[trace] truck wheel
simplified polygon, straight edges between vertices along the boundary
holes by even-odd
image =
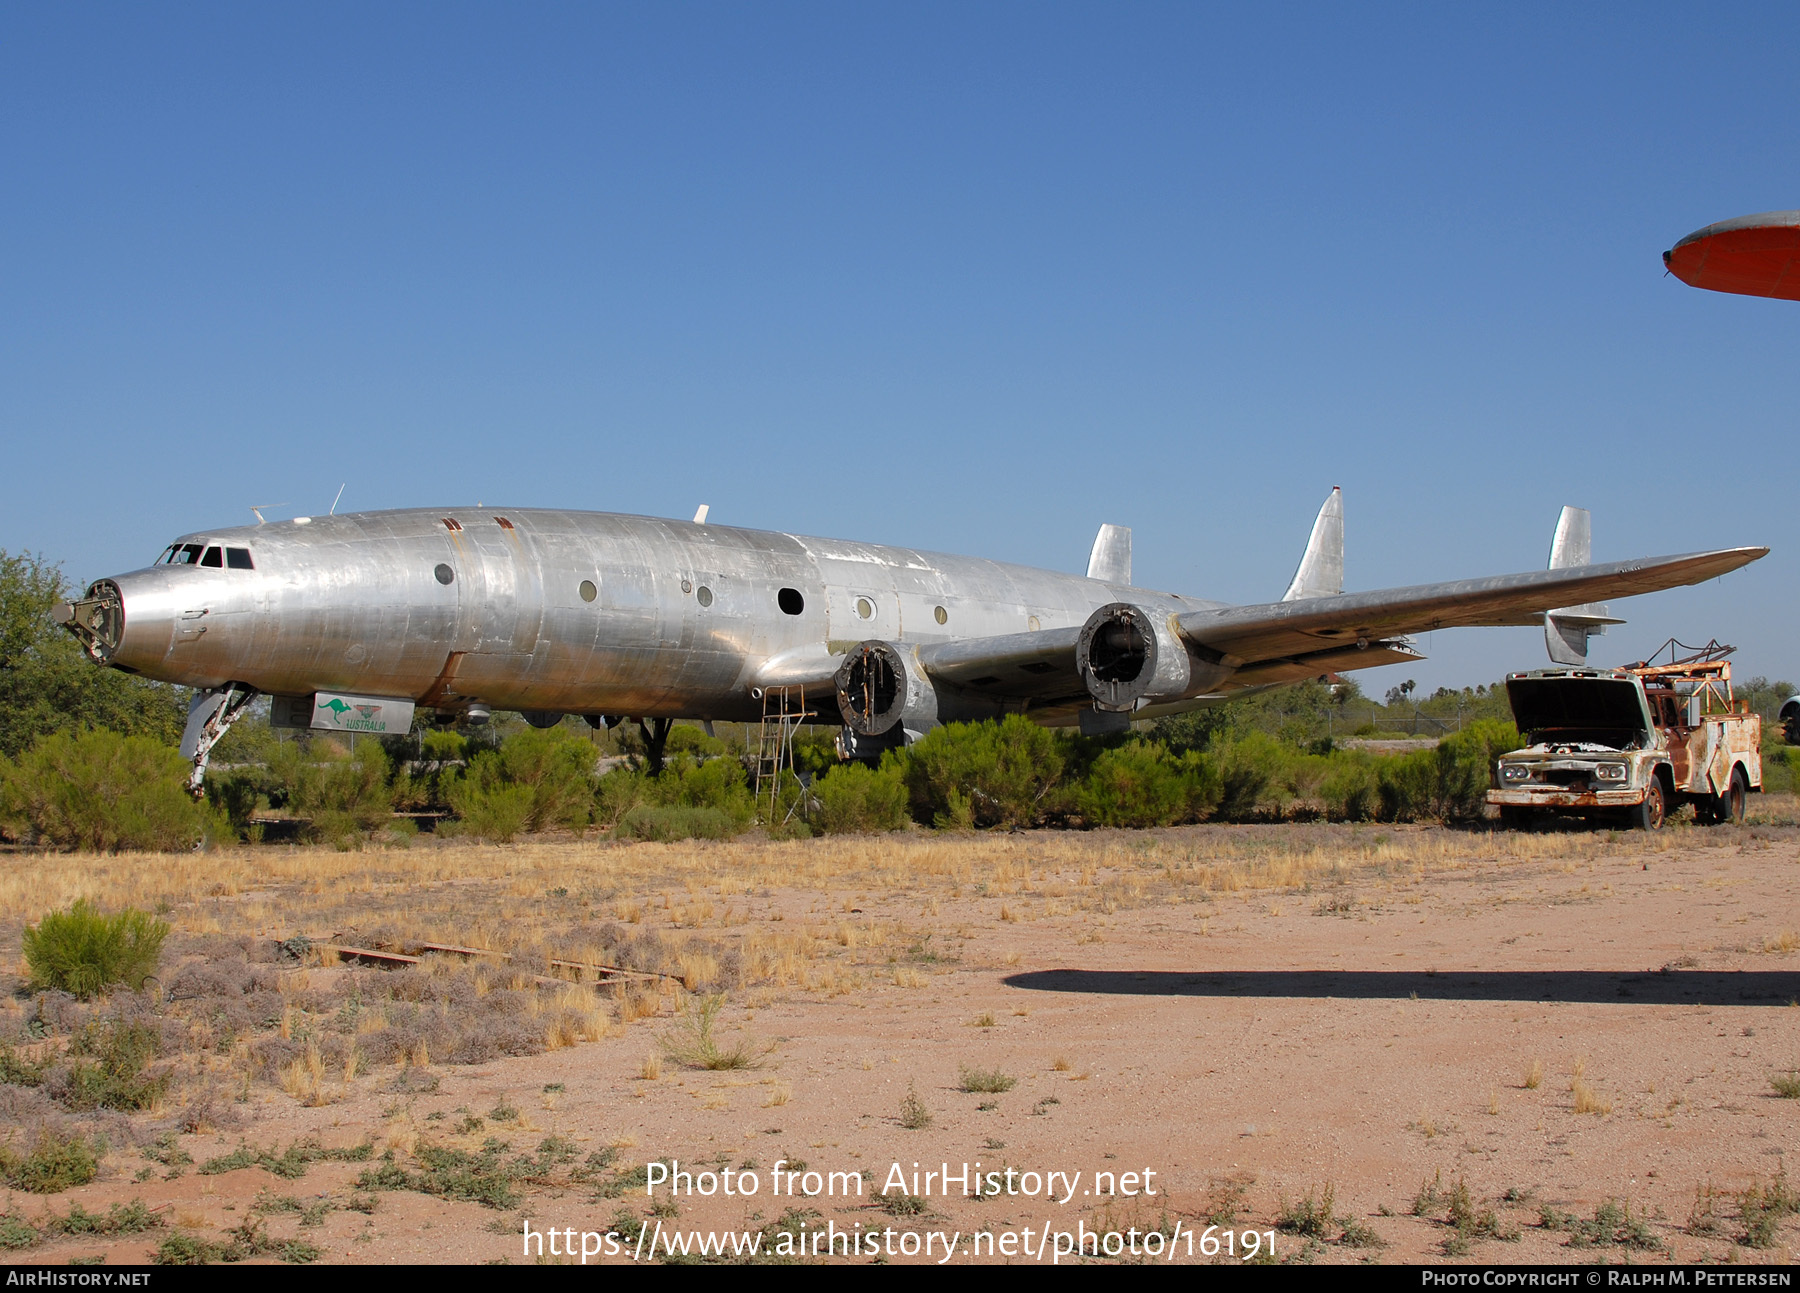
[[[1662,829],[1666,813],[1666,800],[1660,777],[1653,775],[1647,787],[1644,801],[1628,811],[1633,828],[1652,832]]]
[[[1732,824],[1741,824],[1745,817],[1748,789],[1745,775],[1741,767],[1734,767],[1729,787],[1722,806],[1721,821]]]
[[[1783,721],[1785,736],[1788,744],[1800,746],[1800,707],[1786,714]]]

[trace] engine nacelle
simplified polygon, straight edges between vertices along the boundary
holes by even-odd
[[[1178,699],[1190,693],[1196,680],[1194,663],[1184,641],[1165,620],[1160,622],[1137,605],[1118,601],[1099,608],[1089,618],[1079,635],[1076,654],[1078,671],[1094,701],[1096,711],[1126,714],[1145,702]]]
[[[881,640],[866,640],[851,648],[834,675],[839,708],[845,726],[859,737],[884,736],[900,726],[906,732],[923,733],[938,725],[938,696],[926,673],[909,650]]]

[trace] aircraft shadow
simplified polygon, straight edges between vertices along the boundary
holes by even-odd
[[[1007,985],[1031,990],[1106,995],[1171,996],[1242,998],[1380,999],[1421,1000],[1787,1006],[1800,996],[1800,972],[1711,972],[1676,969],[1635,973],[1611,971],[1509,971],[1428,973],[1420,971],[1106,971],[1066,968],[1013,974],[1003,980]]]

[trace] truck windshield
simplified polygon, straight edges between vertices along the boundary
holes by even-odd
[[[1506,683],[1517,726],[1533,742],[1587,742],[1622,749],[1643,744],[1647,735],[1645,714],[1637,685],[1630,680],[1595,678],[1517,678]]]

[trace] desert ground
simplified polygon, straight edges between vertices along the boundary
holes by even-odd
[[[97,1179],[59,1194],[7,1194],[4,1212],[40,1234],[9,1260],[144,1262],[179,1237],[201,1255],[355,1263],[581,1261],[582,1233],[614,1235],[614,1260],[668,1260],[666,1234],[756,1232],[769,1247],[830,1231],[880,1235],[849,1260],[937,1261],[954,1234],[954,1261],[1050,1262],[1044,1231],[1131,1234],[1126,1249],[1061,1261],[1241,1260],[1197,1247],[1210,1224],[1279,1261],[1789,1261],[1800,1235],[1785,1171],[1800,1113],[1775,1082],[1800,1068],[1800,818],[1792,800],[1765,800],[1743,827],[1675,823],[1656,836],[1580,828],[1534,832],[1300,823],[1122,832],[891,836],[661,845],[564,838],[499,848],[457,841],[351,853],[277,846],[185,855],[0,857],[0,950],[18,975],[1,1019],[19,1054],[46,1065],[93,1019],[148,1019],[161,1029],[165,1092],[141,1111],[69,1113],[53,1088],[0,1087],[15,1140],[86,1127],[107,1139]],[[91,1006],[25,990],[23,925],[81,896],[161,912],[173,928],[156,982]],[[646,1165],[675,1163],[696,1175],[693,1193],[645,1192]],[[137,1203],[151,1222],[112,1229],[57,1223]],[[962,1195],[963,1164],[1015,1187],[992,1198]],[[332,950],[345,945],[420,956],[392,969]],[[511,956],[422,952],[425,942]],[[724,1195],[722,1169],[757,1191]]]

